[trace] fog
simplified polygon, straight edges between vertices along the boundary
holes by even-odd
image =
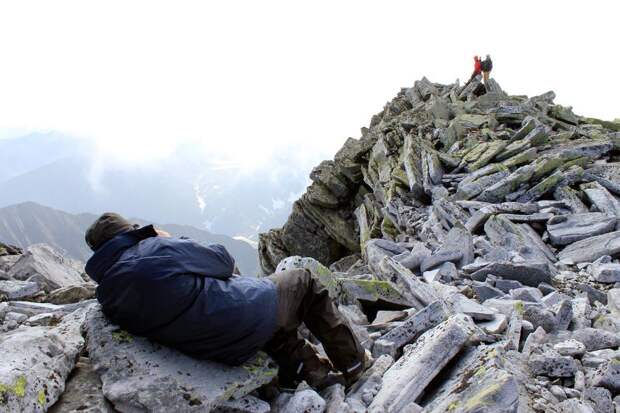
[[[473,55],[490,53],[494,60],[493,76],[508,93],[536,95],[554,89],[559,103],[573,105],[576,113],[612,119],[620,116],[616,100],[618,95],[617,2],[556,2],[524,1],[509,4],[490,1],[450,2],[446,1],[414,2],[317,1],[306,3],[281,1],[173,2],[93,2],[73,1],[33,2],[4,2],[0,7],[0,52],[4,59],[0,71],[0,136],[14,136],[31,131],[52,130],[95,142],[101,159],[136,164],[168,157],[181,145],[191,145],[197,154],[249,171],[267,166],[283,150],[296,151],[311,164],[333,154],[348,136],[359,137],[359,130],[402,87],[425,75],[432,80],[446,83],[469,78]]]

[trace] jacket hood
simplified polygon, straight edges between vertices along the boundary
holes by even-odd
[[[152,224],[132,231],[125,232],[116,236],[105,243],[99,248],[95,252],[86,263],[85,270],[89,277],[99,284],[110,267],[116,263],[116,262],[125,251],[139,242],[147,238],[154,237],[158,235]]]

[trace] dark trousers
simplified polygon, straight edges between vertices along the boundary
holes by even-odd
[[[298,269],[274,274],[268,277],[276,285],[278,294],[278,329],[273,337],[264,348],[280,365],[280,379],[285,382],[291,382],[298,378],[304,369],[312,368],[320,363],[318,355],[313,346],[299,335],[298,328],[303,321],[308,328],[321,342],[332,364],[346,376],[351,376],[363,369],[364,357],[364,349],[328,294],[327,290],[317,279],[313,278],[308,270]]]

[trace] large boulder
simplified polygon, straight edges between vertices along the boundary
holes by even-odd
[[[103,394],[113,404],[115,409],[124,412],[179,411],[189,412],[200,411],[208,411],[219,403],[243,397],[257,388],[273,380],[277,373],[277,368],[271,359],[263,353],[259,353],[249,361],[238,367],[228,366],[211,361],[194,359],[170,348],[130,334],[108,321],[98,306],[89,312],[85,328],[89,338],[88,349],[94,369],[101,377]]]
[[[56,327],[22,327],[0,336],[0,407],[6,412],[43,412],[56,402],[65,389],[65,381],[74,367],[78,356],[83,349],[85,341],[81,333],[82,326],[91,307],[87,306],[65,316]]]
[[[20,258],[11,268],[8,273],[10,277],[19,280],[27,280],[36,282],[47,292],[59,288],[75,284],[79,284],[85,281],[82,276],[83,272],[83,266],[79,262],[64,256],[59,252],[48,245],[44,244],[36,244],[27,248],[23,255]]]

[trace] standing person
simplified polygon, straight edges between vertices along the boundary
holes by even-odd
[[[260,349],[264,349],[279,363],[281,383],[292,387],[296,381],[304,380],[319,389],[328,383],[331,364],[316,353],[313,346],[300,336],[297,329],[303,323],[321,341],[332,364],[341,371],[349,385],[360,377],[365,367],[365,352],[347,322],[329,296],[326,288],[303,269],[280,272],[264,278],[234,276],[235,260],[222,245],[204,246],[189,239],[176,238],[150,225],[138,229],[116,213],[105,213],[94,222],[85,234],[86,242],[94,253],[86,265],[86,272],[97,284],[96,296],[108,318],[130,333],[145,337],[177,349],[195,358],[216,360],[228,364],[237,365],[249,359]]]
[[[463,89],[465,89],[481,72],[481,62],[480,57],[476,55],[475,57],[474,55],[474,70],[469,80],[464,84]]]
[[[475,57],[474,55],[474,70],[472,74],[468,83],[470,82],[477,76],[481,73],[481,61],[480,57],[476,55]]]
[[[482,69],[484,84],[485,82],[485,85],[489,78],[489,75],[493,67],[492,61],[489,54],[487,54],[485,59],[481,63],[481,71]]]

